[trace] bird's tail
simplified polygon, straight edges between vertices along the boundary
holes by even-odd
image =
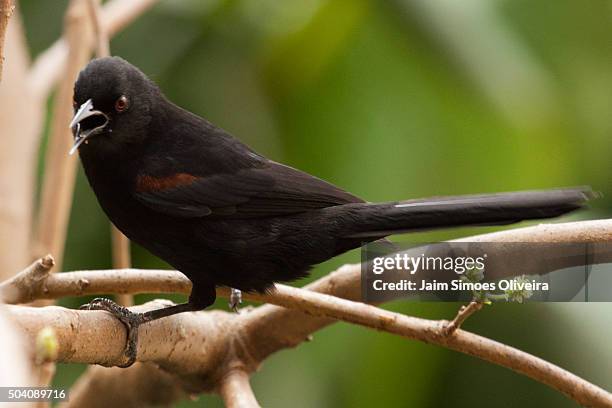
[[[503,193],[483,195],[473,195],[446,197],[438,197],[398,202],[380,203],[359,203],[327,208],[331,211],[341,210],[349,216],[343,218],[348,221],[341,226],[343,230],[342,236],[346,238],[371,238],[411,231],[450,227],[476,225],[501,225],[515,223],[523,220],[553,218],[584,207],[588,200],[598,196],[590,188],[586,187],[560,189]]]

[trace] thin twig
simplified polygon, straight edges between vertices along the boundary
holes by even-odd
[[[78,296],[94,294],[106,294],[111,293],[120,294],[157,293],[189,293],[191,289],[191,282],[182,274],[175,271],[165,270],[154,270],[122,269],[120,270],[92,271],[68,272],[51,274],[37,286],[29,285],[26,280],[20,278],[24,272],[0,284],[0,294],[6,303],[11,304],[29,303],[36,300],[47,299],[56,299],[69,296]]]
[[[93,27],[96,40],[96,50],[95,52],[97,57],[104,57],[110,55],[110,48],[109,39],[107,34],[106,29],[103,25],[100,14],[100,0],[88,0],[88,9],[90,17]]]
[[[445,329],[445,335],[452,335],[456,330],[460,328],[463,323],[473,314],[478,311],[482,309],[483,303],[476,301],[471,301],[467,306],[463,305],[460,308],[457,314],[453,320],[449,322]]]
[[[31,301],[40,299],[38,295],[42,293],[46,292],[45,286],[50,272],[55,263],[54,259],[51,255],[47,255],[39,259],[5,282],[0,283],[0,302],[5,303],[12,303],[19,302],[20,299],[31,299]]]
[[[14,10],[14,5],[12,4],[12,0],[0,0],[0,83],[2,80],[2,74],[4,59],[4,41],[8,25],[9,20]]]

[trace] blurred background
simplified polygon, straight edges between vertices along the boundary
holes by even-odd
[[[111,51],[143,69],[175,103],[214,122],[269,157],[317,175],[373,202],[438,195],[488,192],[588,184],[605,195],[589,210],[565,219],[609,218],[612,191],[612,140],[612,3],[608,1],[544,0],[533,2],[525,0],[387,0],[165,0],[112,40]],[[367,407],[374,406],[437,407],[441,406],[568,407],[575,404],[545,386],[510,371],[458,353],[345,324],[337,324],[314,334],[314,341],[272,356],[251,380],[258,399],[265,407]],[[466,328],[547,359],[607,389],[612,389],[610,304],[494,304],[468,320]],[[112,267],[108,222],[79,169],[63,270],[95,269]],[[30,48],[35,56],[59,38],[66,1],[20,0]],[[384,307],[407,314],[439,319],[454,317],[458,304],[395,302]],[[393,239],[412,242],[453,238],[492,230],[472,228],[401,236]],[[59,366],[55,386],[69,386],[86,367],[75,365]],[[359,262],[358,250],[316,267],[312,280],[347,262]],[[155,268],[167,266],[135,245],[132,249],[134,267]],[[184,401],[179,406],[222,406],[217,396],[200,396],[198,401]],[[68,299],[61,303],[74,308],[87,299]],[[227,308],[224,298],[215,307]],[[139,302],[153,297],[139,296]]]

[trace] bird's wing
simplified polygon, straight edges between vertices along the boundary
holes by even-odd
[[[251,218],[277,216],[291,214],[353,202],[364,201],[329,183],[303,172],[281,164],[270,161],[261,166],[244,168],[231,173],[223,173],[204,176],[197,176],[186,173],[180,173],[159,177],[142,174],[137,178],[136,198],[146,206],[158,212],[180,217],[194,217],[215,216],[231,218]]]

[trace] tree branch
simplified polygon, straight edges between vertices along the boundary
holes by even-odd
[[[244,370],[240,368],[233,368],[226,375],[221,378],[218,392],[223,400],[226,407],[229,408],[256,408],[260,407],[254,395],[249,382],[249,374]]]
[[[179,293],[190,294],[191,283],[183,274],[167,270],[117,269],[115,270],[66,272],[48,276],[43,287],[29,288],[12,278],[0,284],[0,295],[6,290],[8,284],[20,289],[4,298],[6,303],[26,303],[41,299],[54,299],[62,297],[110,293],[123,294],[158,293]],[[594,220],[559,224],[544,224],[464,238],[457,241],[486,242],[502,242],[591,243],[612,241],[612,220]],[[359,300],[359,285],[344,281],[341,285],[351,292],[342,297]],[[360,265],[346,265],[338,270],[344,273],[350,270],[353,281],[359,283]],[[245,299],[272,303],[269,296],[257,294],[244,294]],[[223,296],[228,296],[229,291],[225,288],[219,288],[218,293]],[[319,287],[322,283],[315,283],[308,288]],[[320,282],[331,279],[332,273]],[[568,263],[565,267],[576,265]],[[283,284],[276,287],[283,288]],[[27,269],[20,273],[25,273]]]
[[[40,294],[45,293],[48,275],[55,263],[54,258],[47,254],[46,256],[36,261],[22,271],[5,282],[0,283],[0,302],[11,303],[28,303],[31,301],[20,302],[19,299],[24,299],[28,298],[32,301],[40,299]]]
[[[0,82],[2,82],[2,72],[4,60],[4,43],[5,35],[7,30],[8,22],[14,10],[14,5],[12,4],[12,0],[0,0]]]
[[[34,97],[29,90],[26,79],[30,63],[30,59],[21,19],[17,10],[9,22],[6,34],[4,51],[7,62],[3,69],[3,80],[0,86],[0,133],[2,137],[2,149],[0,149],[0,189],[2,196],[0,203],[0,279],[5,279],[10,276],[3,273],[13,273],[32,259],[30,246],[31,238],[33,206],[36,166],[38,159],[37,150],[39,138],[39,132],[43,119],[44,104]]]
[[[30,350],[27,346],[27,340],[18,329],[18,326],[10,319],[10,315],[7,311],[5,306],[0,305],[0,331],[2,335],[0,339],[0,378],[0,386],[10,386],[14,387],[23,386],[36,386],[36,380],[30,357]]]
[[[55,84],[63,74],[63,67],[68,56],[68,46],[63,38],[57,41],[45,51],[35,60],[30,71],[28,82],[33,92],[41,98],[45,98],[49,93]],[[100,29],[111,37],[121,30],[159,1],[157,0],[133,0],[129,1],[121,0],[111,0],[102,7]]]
[[[69,52],[63,72],[64,76],[54,101],[54,110],[48,147],[45,158],[45,169],[42,184],[41,204],[37,221],[37,228],[35,249],[43,253],[53,253],[59,266],[62,263],[65,241],[72,201],[77,162],[76,156],[68,156],[72,141],[69,125],[73,112],[73,90],[74,82],[79,72],[89,59],[93,40],[93,32],[89,23],[87,0],[71,0],[65,18],[65,31],[64,36],[68,43]]]
[[[445,335],[452,335],[456,330],[460,328],[463,323],[473,314],[478,311],[482,309],[483,305],[482,302],[472,301],[466,306],[461,306],[457,314],[453,320],[449,322],[445,329]]]
[[[100,0],[88,0],[87,3],[90,19],[92,23],[94,33],[96,40],[96,48],[95,53],[97,57],[104,57],[110,55],[110,47],[108,35],[103,24],[100,9]]]
[[[113,268],[120,269],[130,268],[131,264],[130,241],[125,235],[112,224],[111,225],[111,232]],[[123,294],[117,294],[117,299],[118,303],[124,306],[130,306],[134,304],[133,297],[131,293],[125,293]]]
[[[267,295],[247,295],[251,300],[265,301],[296,310],[266,305],[238,316],[218,311],[183,314],[142,326],[138,361],[152,361],[179,375],[193,387],[203,390],[219,389],[219,381],[228,371],[225,362],[239,360],[244,366],[244,372],[251,372],[269,355],[281,349],[294,346],[305,340],[309,334],[338,319],[459,351],[511,369],[552,387],[583,405],[592,406],[612,406],[612,394],[548,362],[511,347],[460,329],[448,333],[448,322],[428,320],[397,314],[368,305],[338,298],[330,295],[360,299],[360,265],[348,265],[309,286],[307,290],[278,285],[276,291]],[[39,310],[13,306],[12,311],[29,333],[40,325],[51,324],[58,330],[63,329],[64,335],[59,335],[62,350],[70,351],[60,355],[60,361],[97,363],[111,365],[121,361],[125,333],[121,324],[103,312],[82,312],[51,308]],[[116,291],[175,291],[187,293],[190,287],[189,282],[182,274],[168,271],[153,271],[126,270],[122,271],[75,272],[49,275],[41,295],[52,296]],[[474,237],[469,240],[508,242],[520,238],[535,242],[598,242],[609,240],[612,234],[612,221],[603,220],[574,223],[543,225]],[[134,310],[150,309],[153,305],[139,306]],[[195,347],[205,343],[204,350]],[[221,294],[227,295],[227,290],[220,290]],[[10,283],[3,283],[1,290]],[[166,340],[160,344],[160,337]]]
[[[62,408],[106,408],[110,406],[126,408],[156,407],[169,406],[175,401],[186,396],[185,392],[172,374],[151,363],[137,363],[126,369],[114,367],[110,368],[98,366],[91,366],[77,381],[70,391],[70,399],[62,405]],[[109,393],[108,390],[121,390],[122,392]]]
[[[451,336],[446,335],[447,322],[422,319],[398,314],[364,304],[341,299],[328,295],[293,288],[288,291],[284,290],[279,300],[276,292],[273,300],[280,304],[285,303],[284,299],[291,298],[297,301],[301,311],[316,316],[323,316],[341,320],[456,350],[508,368],[530,377],[559,391],[583,405],[602,407],[612,407],[612,395],[600,388],[561,368],[529,354],[497,342],[460,329]],[[248,356],[251,364],[245,364],[245,370],[253,371],[259,362],[248,352],[261,346],[256,340],[266,341],[266,336],[250,336],[242,330],[254,327],[244,322],[249,315],[235,315],[218,311],[187,313],[149,323],[141,329],[138,356],[139,361],[156,363],[172,372],[183,377],[184,381],[201,390],[213,390],[227,371],[218,372],[228,352],[227,345],[239,341],[243,344],[238,355]],[[9,310],[30,337],[43,327],[50,326],[57,330],[60,343],[59,361],[109,365],[121,364],[125,338],[125,330],[121,323],[105,312],[94,312],[73,311],[56,307],[34,308],[19,306],[10,306]],[[146,311],[161,306],[158,302],[135,307],[135,311]]]

